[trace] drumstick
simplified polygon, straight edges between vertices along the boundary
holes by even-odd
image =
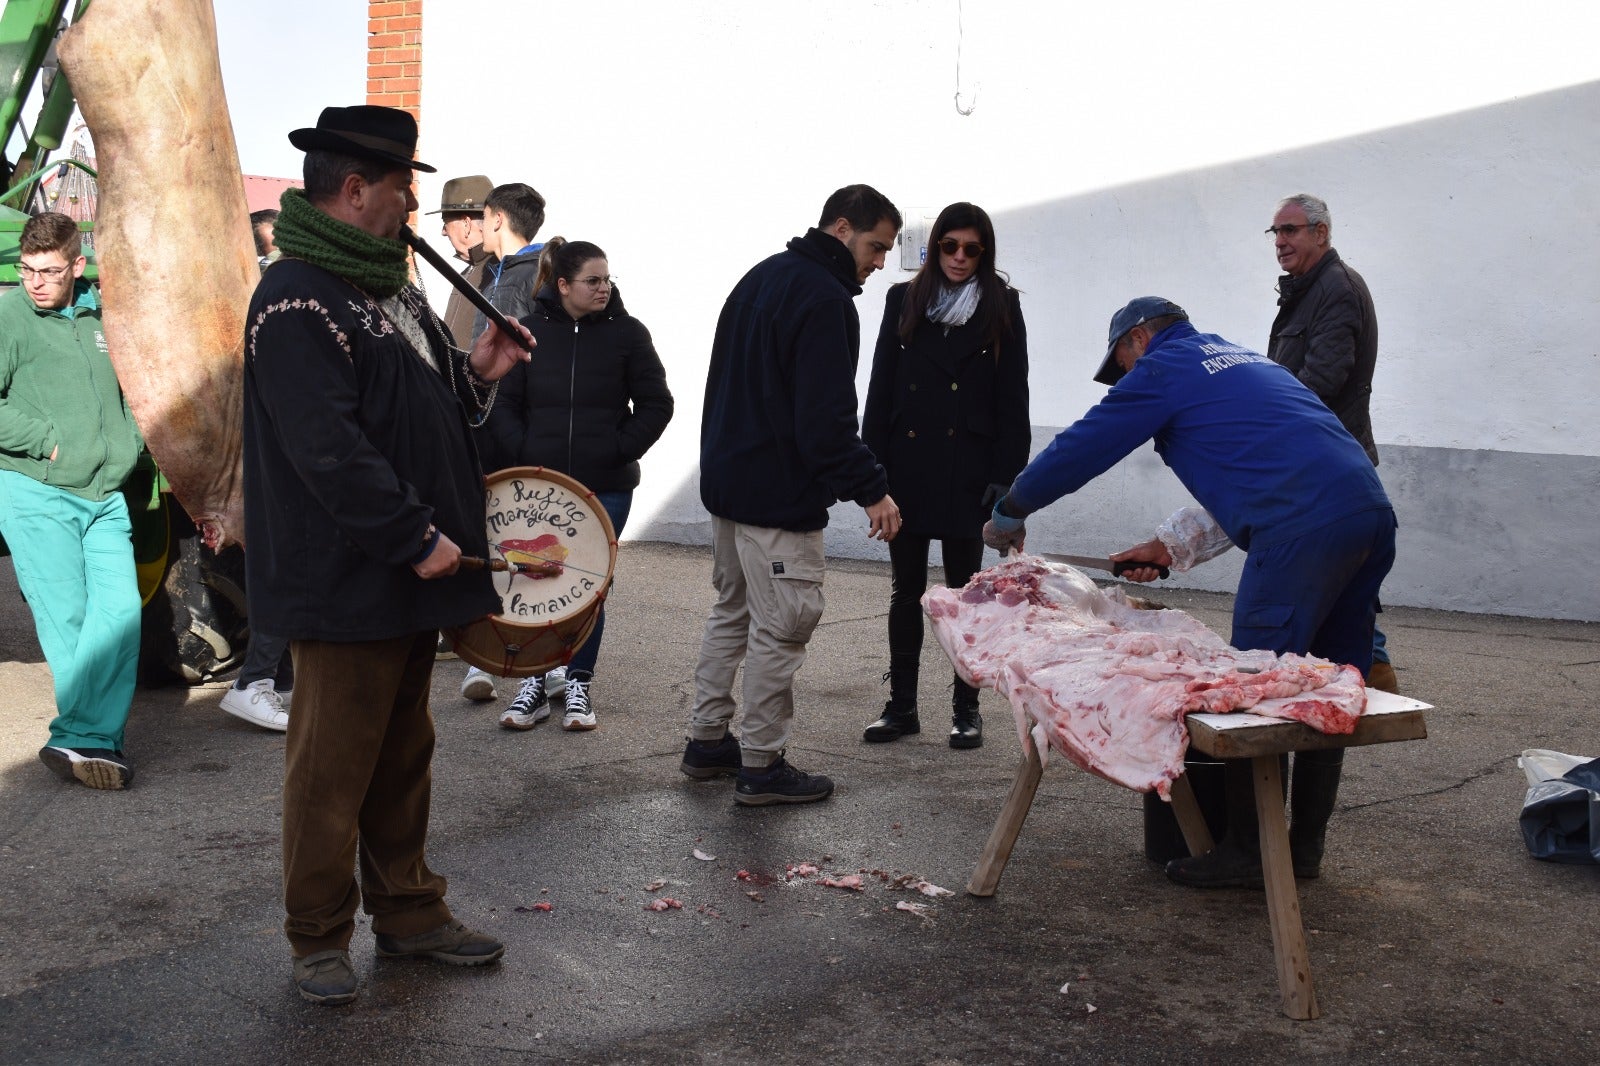
[[[447,279],[452,285],[505,334],[526,351],[533,351],[532,343],[518,330],[513,328],[503,313],[496,308],[436,251],[419,237],[407,225],[401,224],[399,237],[408,244],[426,261]]]
[[[525,576],[536,577],[559,576],[564,570],[563,564],[546,561],[511,563],[503,559],[486,560],[480,557],[462,555],[459,559],[459,566],[464,569],[487,569],[494,572],[514,571]]]

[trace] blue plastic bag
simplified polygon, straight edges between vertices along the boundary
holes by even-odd
[[[1518,822],[1526,845],[1534,859],[1571,864],[1600,864],[1600,760],[1541,749],[1524,750],[1518,761],[1530,783]]]

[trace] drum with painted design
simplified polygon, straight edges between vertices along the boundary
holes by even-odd
[[[612,582],[617,552],[616,534],[604,509],[591,491],[565,474],[542,467],[517,467],[501,470],[486,478],[486,520],[490,556],[510,563],[510,570],[492,574],[502,605],[501,612],[468,625],[445,631],[445,638],[462,660],[498,676],[528,678],[569,662],[593,630]]]

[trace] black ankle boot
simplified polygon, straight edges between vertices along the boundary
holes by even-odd
[[[957,674],[954,679],[952,702],[953,714],[949,742],[950,747],[956,749],[973,749],[982,746],[982,720],[979,711],[978,689],[965,684]]]
[[[1295,878],[1314,879],[1320,877],[1320,866],[1324,853],[1326,828],[1334,809],[1342,770],[1344,749],[1332,749],[1326,751],[1302,752],[1295,754],[1290,794],[1291,818],[1289,833],[1291,856]]]
[[[867,742],[876,743],[893,741],[903,736],[918,734],[920,729],[916,705],[912,703],[908,705],[891,700],[885,706],[882,715],[866,727],[862,738]]]

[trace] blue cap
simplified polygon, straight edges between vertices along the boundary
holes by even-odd
[[[1152,296],[1135,298],[1113,315],[1110,324],[1107,348],[1105,358],[1094,376],[1094,381],[1107,385],[1115,385],[1126,373],[1113,356],[1118,341],[1134,327],[1152,319],[1176,315],[1187,321],[1188,315],[1180,306],[1164,298]]]

